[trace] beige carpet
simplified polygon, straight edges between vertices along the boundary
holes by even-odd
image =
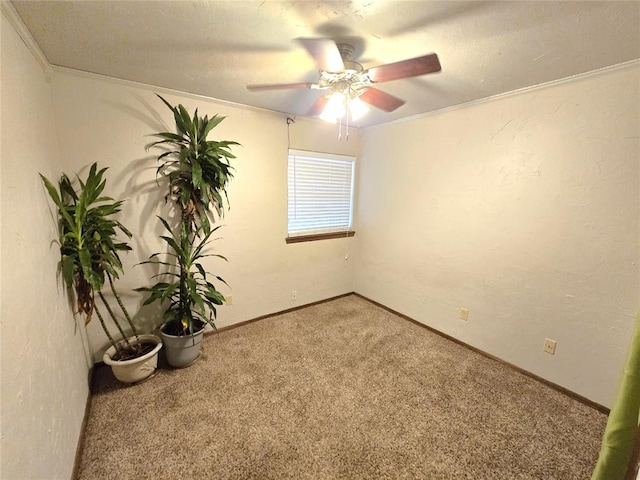
[[[607,416],[532,379],[391,314],[358,297],[351,296],[270,318],[205,338],[203,358],[184,370],[163,369],[150,381],[131,387],[121,387],[107,368],[98,368],[78,476],[82,479],[345,479],[410,478],[433,479],[588,479],[596,459]]]

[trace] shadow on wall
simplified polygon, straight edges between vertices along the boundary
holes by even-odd
[[[118,102],[105,102],[120,111],[141,121],[149,127],[151,132],[166,131],[172,131],[172,127],[168,126],[165,122],[162,116],[158,113],[158,109],[154,107],[143,97],[136,94],[132,94],[132,97],[136,100],[143,106],[146,113],[131,106],[131,105]]]

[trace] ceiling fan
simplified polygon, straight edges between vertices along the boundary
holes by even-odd
[[[309,112],[310,116],[320,115],[327,112],[332,103],[348,105],[347,109],[341,108],[342,115],[334,113],[334,117],[342,116],[346,111],[350,111],[353,120],[355,120],[357,111],[356,103],[364,102],[387,112],[394,111],[406,102],[374,87],[375,84],[441,71],[441,66],[435,53],[366,69],[359,63],[353,60],[354,46],[344,43],[337,43],[333,40],[325,38],[299,38],[298,40],[315,60],[320,72],[319,79],[316,83],[260,84],[248,84],[247,89],[251,91],[259,91],[285,89],[310,89],[327,90],[329,94],[320,96]],[[363,106],[365,112],[367,107]]]

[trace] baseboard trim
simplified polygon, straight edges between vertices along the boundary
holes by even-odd
[[[77,444],[73,467],[72,471],[71,480],[77,480],[79,477],[79,471],[81,463],[81,459],[83,451],[84,441],[89,415],[92,396],[94,391],[95,375],[96,364],[89,369],[88,376],[88,390],[83,419],[81,424],[80,433]]]
[[[343,294],[317,301],[294,307],[280,311],[268,314],[220,328],[214,331],[205,332],[205,336],[223,332],[235,329],[253,323],[302,309],[332,301],[355,294],[355,292],[350,292]]]
[[[390,308],[384,305],[354,291],[354,295],[379,307],[401,318],[428,330],[442,337],[490,359],[498,362],[555,390],[607,415],[610,413],[610,409],[579,394],[515,365],[458,339]]]
[[[255,322],[271,318],[280,315],[288,313],[305,308],[335,300],[355,294],[355,292],[350,292],[325,299],[301,305],[287,309],[264,315],[251,319],[232,324],[227,326],[218,328],[215,330],[206,330],[203,335],[206,337],[219,333],[235,329]],[[104,362],[100,361],[95,363],[93,368],[105,366]],[[91,389],[93,389],[93,383],[91,383]]]

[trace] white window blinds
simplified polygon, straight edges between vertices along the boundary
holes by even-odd
[[[355,157],[304,151],[290,149],[288,157],[288,235],[290,236],[337,232],[350,230],[352,224],[353,197],[354,181]]]

